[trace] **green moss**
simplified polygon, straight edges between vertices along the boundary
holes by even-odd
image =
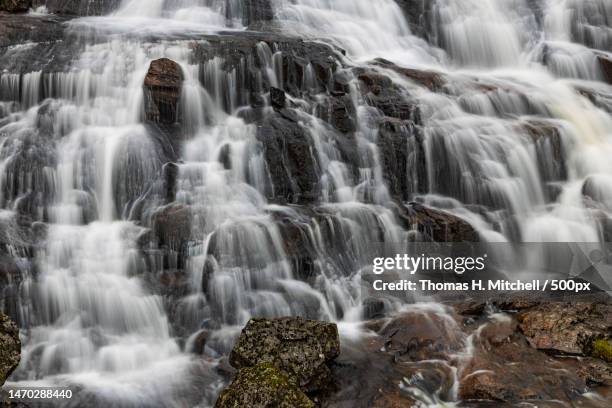
[[[273,364],[265,362],[257,365],[239,370],[233,382],[222,392],[217,401],[215,407],[222,408],[263,407],[288,408],[315,408],[314,403]]]
[[[603,360],[608,362],[612,362],[612,342],[609,340],[603,339],[599,339],[594,342],[592,348],[592,356]]]

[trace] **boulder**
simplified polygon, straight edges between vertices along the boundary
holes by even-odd
[[[21,345],[19,337],[19,331],[16,325],[4,314],[0,313],[0,385],[1,387],[12,372],[13,372],[19,363],[21,351]]]
[[[597,340],[608,340],[612,338],[612,305],[604,303],[584,303],[543,303],[533,308],[524,311],[518,314],[519,326],[529,342],[533,347],[562,354],[583,355],[590,355],[598,349]]]
[[[282,372],[276,367],[270,363],[261,363],[253,366],[240,369],[231,384],[222,391],[215,404],[215,408],[234,408],[239,407],[262,408],[314,408],[315,404]]]
[[[184,77],[181,67],[175,62],[166,58],[151,61],[150,67],[144,81],[145,103],[145,115],[147,120],[158,123],[167,124],[172,124],[180,121],[179,114],[179,105],[181,96]]]
[[[25,12],[29,10],[32,5],[32,0],[0,0],[0,11],[4,11],[12,13]]]
[[[340,353],[340,346],[338,330],[335,324],[290,317],[272,320],[262,319],[251,319],[243,330],[230,355],[230,362],[232,366],[238,369],[255,366],[261,363],[270,363],[277,367],[305,392],[310,393],[322,391],[328,387],[332,379],[331,372],[329,365]]]
[[[480,242],[480,238],[478,232],[466,221],[448,212],[431,208],[419,203],[411,203],[400,208],[399,215],[409,229],[415,229],[423,235],[425,239],[434,242]]]

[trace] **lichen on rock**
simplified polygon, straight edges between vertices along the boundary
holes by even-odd
[[[279,408],[314,408],[314,404],[287,376],[271,363],[261,363],[251,367],[242,368],[237,374],[232,384],[223,391],[215,404],[215,408],[245,407],[256,408],[272,407]]]
[[[18,365],[20,360],[20,355],[21,345],[19,337],[19,332],[17,326],[4,314],[0,313],[0,386],[2,386],[8,377]]]
[[[338,329],[335,324],[295,318],[283,318],[274,320],[260,319],[251,319],[243,330],[230,355],[230,363],[237,369],[256,365],[260,363],[270,363],[278,367],[293,381],[306,392],[313,392],[325,389],[331,380],[331,371],[327,364],[337,357],[340,352]]]

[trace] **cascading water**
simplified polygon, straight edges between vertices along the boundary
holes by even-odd
[[[270,33],[253,33],[247,2],[214,0],[125,1],[104,17],[83,17],[66,22],[66,36],[80,46],[63,69],[0,72],[0,131],[0,249],[14,258],[20,280],[0,292],[0,305],[23,326],[23,360],[11,379],[16,384],[68,385],[83,391],[83,400],[112,406],[211,407],[222,382],[215,368],[248,318],[294,316],[341,322],[342,333],[349,333],[367,312],[361,277],[375,256],[401,253],[409,242],[424,237],[398,208],[412,200],[469,222],[484,242],[604,242],[611,209],[612,99],[603,61],[609,61],[611,8],[607,0],[575,1],[488,1],[439,0],[430,2],[381,0],[281,0],[271,2]],[[151,61],[165,57],[179,63],[183,78],[178,105],[181,129],[152,124],[143,113],[148,103],[142,85]],[[404,385],[427,406],[457,401],[459,374],[473,354],[479,332],[462,340],[446,370],[452,371],[453,392],[426,396],[418,386]],[[24,219],[47,237],[29,247],[18,226]],[[410,312],[436,314],[455,330],[451,316],[439,305],[416,306]],[[190,355],[204,337],[212,363]],[[280,108],[270,87],[286,91]],[[415,22],[409,15],[418,2],[424,11]],[[10,54],[27,56],[27,45],[19,45]],[[330,55],[318,60],[315,54],[324,48]],[[294,36],[310,39],[314,43],[295,42]],[[30,18],[47,18],[34,12]]]

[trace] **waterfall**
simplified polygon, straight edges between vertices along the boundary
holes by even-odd
[[[89,403],[120,407],[211,407],[224,380],[219,372],[237,334],[250,318],[294,315],[352,325],[367,317],[368,293],[361,286],[374,257],[405,252],[414,241],[437,240],[450,226],[436,227],[434,217],[423,221],[412,215],[420,205],[467,228],[485,243],[606,242],[612,213],[611,72],[612,8],[608,0],[429,0],[273,0],[264,15],[248,15],[246,0],[123,0],[112,13],[56,21],[44,13],[29,13],[30,23],[60,24],[60,38],[0,48],[0,260],[11,259],[11,280],[0,291],[0,309],[12,315],[22,328],[23,358],[9,384],[74,386],[82,397],[73,406]],[[142,87],[152,61],[162,58],[174,60],[182,73],[175,123],[156,122],[146,113],[152,98]],[[460,404],[456,390],[448,396],[423,396],[427,404]],[[403,299],[384,303],[389,312],[400,310]],[[453,320],[438,304],[425,307]],[[198,347],[206,349],[206,358],[193,354]],[[457,359],[471,359],[469,346]]]

